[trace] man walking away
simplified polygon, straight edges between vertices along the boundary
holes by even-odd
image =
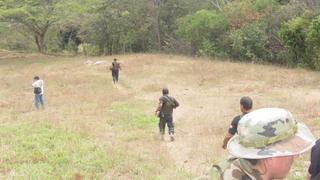
[[[118,63],[116,58],[115,57],[112,63],[112,67],[111,65],[110,69],[112,72],[112,77],[114,85],[116,83],[118,83],[119,77],[119,71],[121,70],[120,63]]]
[[[43,80],[38,77],[40,76],[36,76],[33,78],[33,82],[32,85],[34,89],[34,96],[35,94],[34,102],[36,109],[39,109],[39,105],[40,103],[43,110],[45,109],[44,102],[44,96],[43,98],[44,90],[44,84]]]
[[[169,94],[169,90],[166,88],[165,87],[162,91],[163,96],[161,96],[159,100],[159,104],[155,112],[155,113],[160,119],[159,124],[159,128],[160,132],[161,140],[164,140],[165,129],[165,125],[167,124],[169,131],[168,130],[170,137],[171,141],[175,141],[174,134],[173,114],[173,109],[177,108],[179,105],[178,101],[174,98],[168,95]]]
[[[223,141],[222,149],[223,148],[225,150],[228,142],[237,132],[238,123],[243,116],[251,111],[253,103],[251,98],[247,96],[246,97],[242,97],[240,100],[240,109],[242,113],[242,114],[235,117],[234,118],[231,123],[227,134],[226,135]]]

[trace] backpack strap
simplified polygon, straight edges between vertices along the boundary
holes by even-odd
[[[240,168],[244,171],[246,172],[248,178],[258,180],[262,180],[262,179],[260,175],[259,171],[256,170],[252,168],[252,166],[249,162],[244,159],[240,158],[239,161],[240,164],[238,165],[242,166],[238,168]]]
[[[168,103],[174,107],[177,105],[167,96],[163,96],[167,101]]]
[[[234,157],[222,161],[217,164],[212,165],[212,166],[206,174],[205,177],[200,178],[200,179],[213,180],[223,180],[223,173],[224,173],[226,169],[228,169],[233,161],[237,160],[238,159]]]

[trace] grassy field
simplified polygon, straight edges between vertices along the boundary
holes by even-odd
[[[254,108],[267,107],[280,107],[288,109],[301,121],[307,124],[318,138],[320,134],[319,126],[320,94],[320,73],[299,69],[287,69],[278,67],[222,61],[210,61],[179,56],[148,54],[135,54],[131,55],[118,56],[123,69],[120,73],[120,85],[113,85],[108,67],[114,57],[98,57],[94,58],[76,57],[72,58],[37,56],[14,58],[1,58],[0,63],[0,124],[0,179],[191,179],[203,173],[213,162],[217,162],[229,154],[221,148],[222,140],[232,118],[239,113],[239,99],[243,96],[251,96],[254,101]],[[175,112],[174,116],[176,127],[176,142],[169,142],[168,138],[163,142],[159,141],[157,125],[158,121],[153,115],[162,87],[168,87],[171,94],[177,98],[181,105]],[[33,106],[32,79],[36,74],[45,80],[45,93],[46,111],[36,111]],[[309,152],[298,157],[288,179],[299,180],[305,177]],[[104,60],[107,64],[91,65],[84,63],[89,59],[93,61]]]

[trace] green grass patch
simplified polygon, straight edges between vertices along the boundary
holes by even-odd
[[[100,179],[108,168],[112,168],[114,164],[113,160],[107,156],[104,146],[97,146],[96,144],[74,132],[68,132],[62,129],[53,127],[52,125],[44,124],[33,125],[29,123],[25,123],[23,124],[3,124],[0,130],[0,145],[1,149],[0,164],[0,170],[5,171],[8,176],[15,176],[14,179],[70,179],[77,175],[79,175],[85,178],[96,179]]]
[[[138,128],[147,128],[155,125],[158,121],[156,117],[151,115],[146,115],[144,112],[143,108],[138,108],[142,105],[137,104],[133,105],[125,103],[116,103],[111,106],[111,111],[115,113],[117,115],[115,116],[117,120],[114,122],[122,126],[126,126]]]

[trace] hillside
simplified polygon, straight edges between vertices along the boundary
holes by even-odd
[[[300,69],[289,69],[271,66],[223,61],[212,61],[181,56],[149,54],[131,54],[117,57],[122,65],[119,85],[113,86],[108,67],[114,57],[99,57],[93,58],[77,57],[71,58],[36,56],[0,60],[0,110],[1,134],[0,149],[0,174],[7,178],[12,177],[38,179],[88,179],[92,178],[103,179],[190,179],[203,173],[212,163],[222,159],[229,154],[221,148],[222,140],[232,118],[240,113],[238,100],[243,96],[253,97],[254,108],[269,107],[281,107],[290,110],[295,117],[309,126],[317,138],[320,134],[318,118],[320,110],[319,73]],[[153,115],[163,87],[168,87],[172,95],[182,104],[175,112],[174,116],[176,127],[176,142],[169,142],[169,138],[163,142],[159,141],[158,134],[157,120]],[[45,80],[45,93],[46,111],[34,111],[31,83],[34,75],[38,75]],[[309,153],[298,157],[288,179],[304,179]],[[107,62],[96,66],[86,64],[86,60]]]

